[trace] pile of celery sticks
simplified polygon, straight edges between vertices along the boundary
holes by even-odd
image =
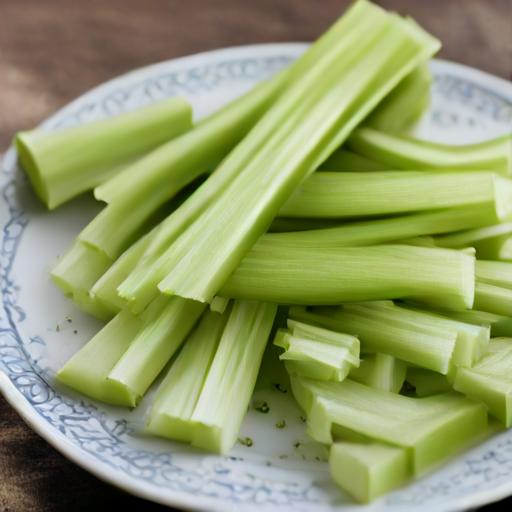
[[[431,80],[427,63],[441,44],[412,21],[359,0],[290,67],[194,125],[189,104],[177,97],[115,117],[54,132],[33,131],[17,134],[18,157],[40,199],[50,210],[90,189],[105,205],[52,270],[53,280],[83,310],[108,322],[57,374],[61,382],[92,398],[118,406],[136,407],[156,379],[165,371],[147,418],[147,431],[222,454],[233,446],[250,400],[269,336],[280,349],[294,396],[306,416],[309,436],[330,447],[331,477],[358,501],[368,501],[426,472],[451,455],[489,436],[488,413],[506,427],[512,425],[512,338],[512,288],[512,216],[512,136],[471,145],[451,146],[427,142],[404,135],[428,106]],[[276,321],[278,305],[287,320]]]

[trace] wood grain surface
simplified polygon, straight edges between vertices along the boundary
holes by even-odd
[[[0,152],[6,149],[14,133],[21,129],[31,128],[64,104],[97,84],[137,67],[175,57],[221,47],[264,42],[313,40],[340,14],[348,2],[343,0],[16,0],[0,0]],[[156,511],[164,508],[126,495],[102,483],[66,460],[25,426],[12,409],[0,397],[0,512],[47,512],[88,511],[112,505],[127,511]],[[442,57],[473,66],[512,80],[512,0],[381,0],[379,4],[411,15],[443,41]]]

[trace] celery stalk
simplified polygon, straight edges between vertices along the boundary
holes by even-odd
[[[314,223],[325,222],[325,219],[314,219],[306,222],[302,219],[291,219],[277,218],[272,227],[278,231],[290,231],[271,234],[267,234],[260,238],[256,245],[265,243],[303,247],[333,247],[374,245],[403,239],[411,237],[456,231],[489,224],[497,220],[496,210],[492,204],[462,207],[423,212],[388,218],[354,222],[328,227],[321,226],[317,229]],[[437,244],[438,237],[434,240]],[[295,221],[295,229],[292,221]]]
[[[291,382],[294,395],[306,412],[308,420],[308,432],[317,442],[332,443],[331,429],[333,424],[338,424],[345,428],[376,440],[407,449],[414,475],[422,474],[435,464],[463,448],[472,440],[482,435],[487,430],[487,416],[485,407],[456,393],[449,393],[418,399],[372,388],[347,379],[340,383],[323,381],[316,381],[294,377]]]
[[[127,311],[123,311],[116,316],[104,327],[66,363],[57,375],[58,380],[77,391],[94,399],[112,404],[133,407],[137,404],[138,397],[126,387],[108,379],[108,375],[119,359],[126,351],[142,324],[142,320]]]
[[[350,371],[350,377],[351,379],[377,389],[398,393],[404,384],[407,368],[406,364],[402,361],[390,355],[381,353],[363,355],[359,367],[353,367]]]
[[[357,34],[351,38],[350,31],[306,73],[283,94],[250,134],[223,163],[219,170],[239,165],[238,161],[255,140],[267,141],[224,192],[221,199],[210,206],[180,237],[171,247],[166,259],[167,273],[158,288],[163,292],[202,301],[209,302],[257,239],[267,228],[286,198],[302,179],[330,155],[345,139],[353,129],[403,77],[437,50],[438,43],[417,27],[397,17],[388,17],[376,10],[374,15],[383,17],[381,22],[370,23],[371,11],[368,4],[358,2],[353,9],[359,7],[368,11],[362,23],[351,27]],[[215,256],[206,263],[203,256],[206,252]],[[366,31],[366,21],[374,27],[370,32]],[[340,22],[341,27],[347,22],[345,16]],[[358,30],[365,30],[365,38]]]
[[[333,444],[330,449],[329,464],[332,478],[340,487],[359,502],[367,503],[388,492],[400,486],[412,477],[409,458],[406,449],[377,442],[367,443],[339,442]]]
[[[299,186],[281,208],[279,215],[286,217],[320,217],[335,218],[386,215],[426,210],[472,205],[481,205],[485,203],[498,204],[498,197],[503,208],[497,215],[502,218],[508,218],[512,213],[512,181],[488,172],[448,173],[389,171],[377,173],[317,172],[312,175]]]
[[[488,312],[473,310],[456,312],[446,311],[439,312],[442,314],[460,321],[477,325],[490,327],[492,337],[512,337],[512,317],[500,315]]]
[[[29,178],[36,193],[48,209],[52,209],[85,191],[93,188],[119,172],[141,156],[191,128],[191,106],[181,98],[171,98],[140,109],[98,121],[50,132],[41,130],[17,133],[16,145],[20,161]]]
[[[512,314],[512,289],[510,289],[481,282],[477,280],[475,287],[474,309],[493,313],[498,315],[511,316]]]
[[[511,377],[512,365],[512,338],[498,338],[491,340],[487,354],[472,368],[462,368],[458,370],[454,385],[455,389],[474,399],[482,401],[489,409],[490,413],[502,422],[507,428],[512,426],[512,381]]]
[[[195,426],[192,441],[192,445],[214,452],[225,453],[232,447],[236,440],[240,426],[248,407],[267,342],[277,309],[275,305],[242,301],[235,301],[198,399],[191,417]]]
[[[324,305],[345,302],[410,297],[448,309],[463,310],[472,307],[474,291],[474,257],[460,252],[441,249],[396,245],[355,248],[302,248],[282,246],[269,247],[256,245],[233,273],[219,293],[223,297],[263,300],[286,304],[305,304]]]
[[[440,374],[423,368],[411,367],[407,369],[406,381],[415,387],[415,394],[419,397],[424,397],[449,391],[453,388],[452,387],[446,376]]]
[[[424,329],[403,323],[396,319],[380,318],[369,310],[346,305],[341,308],[315,308],[311,311],[301,308],[291,308],[289,314],[292,319],[311,323],[340,332],[357,334],[361,342],[361,349],[363,353],[372,352],[385,353],[403,360],[444,374],[448,373],[451,365],[457,337],[456,333],[433,328],[429,332]]]
[[[191,419],[202,390],[226,323],[228,314],[219,315],[210,311],[206,311],[195,329],[190,335],[160,386],[154,399],[148,421],[147,427],[150,432],[157,435],[181,441],[192,441],[194,433],[194,426]]]
[[[144,313],[144,323],[130,345],[113,367],[108,375],[108,379],[125,388],[138,399],[142,397],[164,367],[182,343],[204,310],[204,305],[177,297],[170,298],[160,297],[155,303],[151,304]]]
[[[446,145],[383,132],[365,127],[356,131],[347,142],[348,148],[360,154],[377,160],[399,169],[431,170],[435,169],[448,170],[486,170],[507,176],[512,173],[512,137],[508,135],[480,143],[461,146]]]
[[[477,229],[472,229],[451,234],[436,237],[436,243],[442,247],[461,248],[471,246],[476,249],[476,254],[479,259],[490,260],[512,260],[512,221],[511,222],[484,227]]]
[[[278,357],[284,361],[288,373],[316,379],[341,381],[347,376],[351,368],[359,366],[359,341],[356,337],[339,333],[288,319],[288,329],[279,329],[275,335],[274,344],[286,350]]]
[[[389,170],[389,166],[380,163],[352,152],[344,148],[341,148],[333,153],[326,161],[321,164],[318,170],[326,172],[362,172],[385,171]]]
[[[93,285],[104,272],[111,266],[112,262],[108,257],[86,246],[79,241],[76,241],[71,248],[58,262],[51,272],[51,276],[56,285],[62,290],[65,295],[71,298],[79,308],[96,317],[103,320],[109,319],[117,312],[115,306],[113,309],[108,302],[98,301],[90,297],[89,292]]]
[[[499,261],[493,261],[477,260],[475,268],[476,277],[478,282],[499,286],[505,288],[512,289],[512,263]]]
[[[272,222],[267,231],[271,233],[291,232],[321,229],[339,225],[339,221],[336,219],[318,219],[296,218],[289,218],[277,217]]]

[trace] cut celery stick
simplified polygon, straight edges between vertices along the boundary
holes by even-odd
[[[303,178],[329,156],[345,139],[355,127],[400,80],[438,49],[438,43],[419,28],[400,18],[391,16],[372,23],[369,4],[359,2],[352,8],[368,9],[363,21],[350,27],[358,34],[352,38],[346,35],[307,73],[280,97],[251,133],[222,164],[219,170],[236,166],[254,140],[262,139],[267,141],[224,192],[221,199],[210,206],[180,237],[171,247],[166,257],[167,274],[158,285],[163,293],[209,302],[259,237],[268,227],[287,197]],[[367,21],[374,28],[362,37],[360,30]],[[204,253],[215,255],[205,263]],[[347,23],[345,16],[340,22],[340,27]],[[381,17],[382,13],[375,11],[375,17]]]
[[[111,266],[112,262],[108,257],[86,246],[79,241],[76,241],[71,248],[57,263],[51,272],[51,276],[56,285],[62,290],[65,295],[71,298],[79,308],[96,317],[103,320],[110,319],[117,312],[115,306],[113,309],[109,303],[95,300],[89,296],[89,292],[92,286],[105,271]]]
[[[375,129],[390,133],[399,133],[410,129],[411,127],[424,112],[430,103],[430,91],[432,80],[432,76],[428,65],[424,64],[416,69],[406,77],[398,85],[384,100],[365,122],[365,125]]]
[[[324,248],[318,249],[281,246],[269,247],[256,245],[233,273],[219,293],[224,297],[263,300],[285,304],[325,305],[346,302],[411,297],[449,309],[462,310],[472,307],[474,291],[474,257],[458,251],[400,245],[395,245],[355,248]]]
[[[418,213],[388,218],[355,222],[338,225],[332,227],[315,225],[324,222],[334,222],[329,219],[293,219],[277,218],[271,227],[275,231],[291,231],[283,233],[265,234],[256,244],[266,243],[304,247],[334,247],[374,245],[419,236],[450,232],[491,223],[497,220],[496,210],[492,204],[453,208]],[[438,237],[434,240],[437,244]]]
[[[475,287],[474,309],[493,313],[498,315],[511,316],[512,314],[512,290],[510,289],[497,286],[481,282],[477,280]]]
[[[491,341],[486,355],[472,368],[462,368],[458,370],[454,385],[455,389],[472,398],[482,401],[489,409],[490,413],[502,422],[507,428],[512,426],[512,338],[496,338]]]
[[[116,316],[70,359],[57,374],[57,379],[77,391],[94,399],[112,404],[133,407],[137,404],[138,397],[126,387],[108,379],[109,373],[120,358],[126,351],[136,335],[142,324],[142,319],[133,315],[127,311],[123,311]]]
[[[440,311],[439,313],[463,322],[483,326],[490,326],[492,337],[512,337],[512,317],[500,315],[488,312],[473,310],[468,311],[455,312],[449,311]]]
[[[397,243],[402,244],[415,246],[422,247],[428,247],[433,248],[437,247],[434,238],[431,236],[420,236],[412,238],[408,238],[397,241]]]
[[[314,173],[298,187],[282,207],[279,214],[285,217],[340,218],[397,214],[409,212],[487,203],[498,204],[497,197],[504,210],[498,213],[498,217],[507,218],[512,214],[512,181],[489,172],[447,173],[427,172],[385,171],[376,173],[322,172]]]
[[[385,171],[390,170],[389,166],[359,155],[344,148],[341,148],[333,153],[327,160],[320,165],[319,171],[338,172],[362,172]]]
[[[495,172],[507,176],[512,173],[512,136],[508,135],[480,143],[461,146],[446,145],[383,132],[365,127],[357,130],[347,142],[348,148],[360,154],[390,165],[397,169],[434,170],[432,169],[469,171],[474,170],[485,170]]]
[[[51,210],[85,191],[93,188],[119,172],[128,164],[160,145],[190,129],[192,124],[190,104],[180,98],[171,98],[140,109],[98,121],[50,132],[41,130],[17,133],[16,146],[22,166],[26,172],[36,193],[44,204]]]
[[[197,326],[186,341],[184,345],[159,388],[153,402],[147,425],[148,431],[157,435],[181,441],[192,441],[194,434],[194,427],[191,418],[200,395],[229,314],[220,315],[210,311],[206,311]]]
[[[225,453],[234,445],[252,394],[263,355],[277,310],[275,305],[242,301],[236,301],[233,306],[197,403],[191,416],[191,421],[195,424],[192,445],[214,452]]]
[[[478,282],[485,283],[498,286],[509,289],[512,289],[512,263],[499,261],[493,261],[477,260],[475,268],[476,277]]]
[[[288,329],[279,329],[275,335],[274,344],[285,349],[280,355],[280,359],[284,360],[286,369],[289,373],[316,379],[341,381],[347,376],[351,368],[359,366],[359,341],[356,337],[297,322],[292,320],[288,320]]]
[[[350,370],[350,377],[351,379],[377,389],[398,393],[404,384],[407,368],[406,364],[402,361],[387,354],[377,353],[364,355],[359,366],[355,367]]]
[[[338,485],[359,502],[367,503],[403,484],[412,477],[409,458],[406,449],[381,443],[367,443],[339,442],[332,445],[330,449],[329,463],[331,476]]]
[[[424,329],[403,323],[393,319],[380,318],[369,310],[355,307],[350,308],[346,305],[342,308],[315,308],[311,311],[301,308],[290,308],[290,318],[319,325],[330,329],[357,335],[361,341],[361,349],[363,353],[372,352],[385,353],[414,364],[445,374],[449,371],[456,343],[456,332],[432,328],[429,333]]]
[[[338,424],[345,428],[373,439],[408,449],[413,475],[421,475],[435,464],[451,455],[485,432],[487,428],[487,416],[485,406],[456,393],[441,394],[419,399],[372,388],[348,379],[341,382],[316,381],[295,377],[291,378],[293,394],[308,415],[308,433],[317,441],[330,444],[332,440],[331,429],[333,424]]]
[[[204,309],[204,305],[196,302],[175,297],[171,298],[161,297],[144,312],[143,324],[130,345],[111,370],[108,376],[109,380],[125,387],[130,394],[140,399],[168,362],[191,330]]]
[[[436,243],[442,247],[461,248],[471,246],[476,249],[476,254],[479,259],[490,260],[512,260],[512,222],[500,224],[460,232],[436,237]]]
[[[320,229],[339,225],[341,223],[336,219],[325,219],[289,218],[276,217],[272,222],[268,229],[268,232],[272,233],[291,232]]]
[[[223,297],[217,296],[212,300],[212,302],[210,305],[210,310],[214,312],[221,313],[222,315],[226,309],[229,303],[229,299]]]
[[[421,368],[411,367],[407,369],[406,381],[415,387],[415,394],[419,397],[423,397],[446,392],[451,390],[452,386],[446,377],[435,372]]]

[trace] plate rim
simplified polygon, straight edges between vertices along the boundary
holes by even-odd
[[[42,418],[1,369],[0,371],[0,392],[9,404],[32,430],[70,461],[102,480],[135,496],[165,505],[181,507],[190,510],[206,510],[223,511],[236,505],[232,502],[219,498],[200,496],[176,490],[164,489],[160,491],[156,486],[149,486],[132,476],[114,470],[74,444],[53,426]],[[128,80],[133,81],[164,68],[168,70],[170,65],[177,68],[185,64],[190,65],[195,62],[230,55],[246,56],[249,52],[259,52],[270,55],[278,51],[287,52],[291,55],[300,53],[310,44],[301,42],[281,42],[234,46],[211,50],[162,61],[132,70],[93,87],[59,109],[43,121],[39,126],[44,127],[56,117],[61,116],[88,98],[100,93]],[[472,81],[485,85],[488,90],[502,94],[512,99],[512,82],[472,67],[442,59],[434,59],[431,64],[440,71],[449,69],[450,73],[469,77]],[[470,495],[455,498],[450,507],[442,510],[458,510],[470,507],[477,507],[503,498],[512,494],[512,482],[504,482],[494,489],[484,489]],[[16,155],[11,144],[2,159],[2,167]],[[252,506],[245,503],[244,507],[247,511]]]

